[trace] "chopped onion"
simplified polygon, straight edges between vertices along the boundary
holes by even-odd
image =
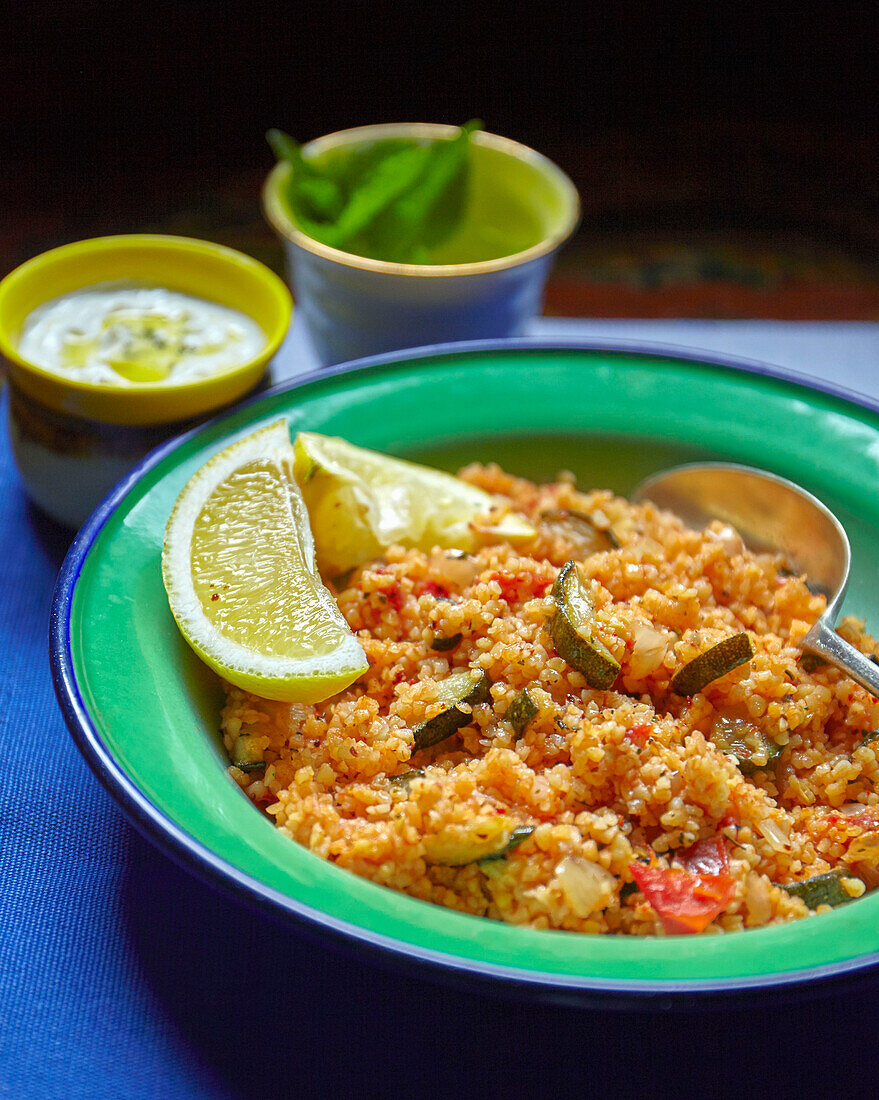
[[[726,553],[731,557],[743,554],[745,548],[743,540],[738,532],[733,526],[727,524],[717,529],[713,529],[709,528],[709,533],[712,538],[722,544]]]
[[[446,551],[436,551],[430,556],[429,563],[431,576],[440,583],[448,585],[454,588],[463,589],[472,584],[480,570],[480,565],[473,557],[461,551],[450,550]]]
[[[596,508],[592,513],[592,519],[596,527],[600,529],[605,530],[611,526],[611,522],[605,513],[600,508]]]
[[[769,818],[766,818],[757,824],[757,828],[766,839],[774,850],[779,851],[785,851],[789,846],[790,842],[789,837],[784,831],[778,823]]]
[[[849,845],[846,855],[847,861],[863,861],[873,865],[879,865],[879,831],[871,830],[860,835]]]
[[[772,908],[767,887],[764,881],[756,874],[750,873],[745,877],[744,896],[745,905],[748,911],[747,926],[760,926],[768,923],[772,916]]]
[[[669,643],[669,635],[645,623],[636,622],[633,627],[633,645],[628,664],[628,674],[635,679],[641,679],[659,668],[667,652]]]
[[[612,898],[616,885],[616,878],[598,864],[576,856],[564,857],[555,870],[555,879],[562,891],[570,907],[578,917],[586,918],[598,909],[605,908]]]
[[[864,861],[862,862],[855,862],[852,866],[852,871],[858,878],[862,880],[867,890],[873,890],[879,887],[879,867],[874,863]]]

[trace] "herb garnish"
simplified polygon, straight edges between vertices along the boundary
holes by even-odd
[[[415,140],[388,139],[338,157],[304,158],[301,146],[280,130],[270,130],[266,136],[277,158],[291,165],[286,197],[295,220],[304,233],[325,244],[358,255],[395,262],[430,263],[430,251],[449,238],[461,222],[465,204],[468,169],[467,151],[471,133],[481,128],[481,121],[473,120],[461,127],[456,137],[423,143]]]

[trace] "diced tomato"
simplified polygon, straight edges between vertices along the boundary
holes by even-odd
[[[432,581],[421,582],[415,586],[414,591],[416,596],[427,594],[439,598],[447,598],[449,595],[448,589]]]
[[[716,837],[709,840],[702,840],[687,849],[678,851],[676,855],[683,865],[684,870],[692,874],[699,874],[716,875],[729,870],[729,862],[725,845],[721,837]]]
[[[879,828],[879,811],[871,808],[865,808],[864,810],[848,815],[839,815],[840,818],[848,824],[856,826],[859,830],[864,831],[873,830]]]
[[[509,602],[514,602],[529,599],[536,595],[543,595],[552,584],[552,580],[533,573],[514,573],[508,570],[497,570],[490,577],[500,585],[502,598]]]
[[[647,741],[652,734],[653,730],[652,726],[648,723],[642,723],[634,726],[626,731],[624,738],[633,742],[642,748],[645,746]]]
[[[502,598],[509,602],[520,599],[520,591],[522,587],[522,578],[511,572],[504,570],[500,570],[493,575],[493,579],[497,581],[500,586]]]
[[[382,582],[383,586],[377,586],[372,590],[376,596],[381,597],[392,607],[399,612],[402,607],[403,597],[397,579],[391,575],[391,569],[385,565],[376,565],[370,569],[373,574],[389,577],[387,582]]]
[[[695,874],[674,868],[668,869],[632,863],[630,870],[640,890],[655,911],[667,933],[699,933],[728,906],[734,896],[735,882],[728,873],[708,874]]]

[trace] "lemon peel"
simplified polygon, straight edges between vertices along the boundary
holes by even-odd
[[[490,542],[528,543],[537,532],[525,519],[509,511],[509,503],[447,473],[365,449],[339,438],[299,431],[294,444],[294,471],[310,515],[319,567],[325,575],[336,575],[378,557],[392,544],[429,551],[435,547],[468,551]]]
[[[286,420],[280,419],[232,443],[197,470],[181,491],[167,523],[162,558],[162,572],[171,610],[184,638],[201,658],[230,683],[265,698],[302,703],[319,702],[344,689],[369,667],[364,652],[319,576],[307,510],[293,475],[294,456]]]

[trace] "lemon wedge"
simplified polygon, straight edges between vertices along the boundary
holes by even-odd
[[[167,522],[162,560],[163,579],[174,618],[187,642],[207,664],[232,684],[265,698],[302,703],[318,702],[344,689],[368,668],[365,654],[318,575],[307,511],[293,475],[293,452],[286,420],[281,419],[233,443],[204,464],[185,485]]]
[[[319,566],[324,575],[333,576],[381,555],[389,546],[396,544],[428,551],[435,547],[468,551],[489,542],[509,541],[519,545],[535,538],[535,528],[523,518],[508,511],[508,503],[443,472],[361,448],[341,439],[302,431],[296,437],[294,471],[309,512]]]

